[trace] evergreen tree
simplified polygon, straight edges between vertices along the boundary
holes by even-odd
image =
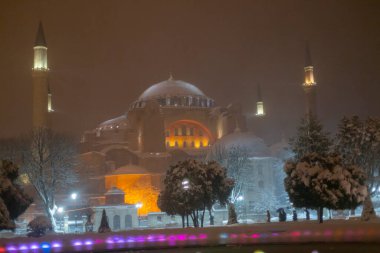
[[[295,159],[298,160],[310,153],[316,153],[320,155],[326,155],[329,151],[332,143],[328,136],[328,133],[324,132],[322,124],[312,115],[310,117],[306,117],[301,119],[300,125],[298,128],[296,137],[292,138],[289,143],[292,150],[295,155]]]
[[[32,202],[32,200],[23,190],[20,185],[18,181],[19,174],[18,173],[18,167],[13,164],[12,162],[0,160],[0,230],[5,229],[14,229],[15,225],[14,220],[25,211]]]
[[[111,230],[109,226],[108,219],[108,217],[107,217],[105,209],[103,209],[102,214],[101,221],[98,231],[98,233],[104,233],[111,232]]]
[[[334,154],[323,156],[315,153],[311,153],[301,158],[299,161],[288,161],[285,166],[285,172],[287,176],[284,181],[286,190],[293,205],[298,208],[306,208],[317,209],[320,222],[323,222],[322,214],[323,208],[327,208],[335,210],[340,209],[349,209],[354,208],[363,203],[364,200],[367,195],[367,189],[365,183],[366,175],[362,169],[353,165],[345,165],[339,155]]]

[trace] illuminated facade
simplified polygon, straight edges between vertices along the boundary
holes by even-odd
[[[132,103],[125,114],[113,119],[108,120],[100,124],[94,129],[85,132],[82,137],[81,147],[84,159],[94,167],[104,166],[104,170],[97,169],[99,176],[105,176],[104,187],[98,187],[108,192],[113,186],[125,191],[125,203],[132,204],[143,203],[139,215],[145,215],[149,212],[155,212],[159,211],[156,204],[162,178],[169,165],[184,159],[204,159],[211,147],[217,140],[234,131],[237,125],[242,130],[246,129],[244,118],[239,105],[230,105],[226,107],[216,107],[214,100],[206,95],[194,85],[183,81],[175,80],[171,75],[169,79],[153,85],[144,91],[137,100]],[[96,166],[88,160],[93,156],[98,162]],[[103,154],[104,160],[99,165],[99,154]],[[131,167],[135,168],[133,174],[127,168]],[[99,171],[104,171],[103,175]]]

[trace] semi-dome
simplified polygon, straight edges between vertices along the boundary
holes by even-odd
[[[180,80],[176,80],[171,76],[169,79],[158,83],[151,86],[143,92],[140,96],[138,100],[142,101],[146,101],[151,99],[163,97],[180,96],[188,96],[201,97],[205,97],[205,94],[198,88],[192,84]]]
[[[270,157],[270,150],[262,139],[258,137],[251,132],[242,132],[238,130],[234,132],[221,137],[222,138],[215,142],[210,151],[209,155],[209,159],[213,159],[213,157],[218,157],[218,152],[223,151],[227,151],[232,148],[240,148],[245,149],[248,153],[249,157]]]
[[[127,128],[128,126],[128,122],[126,114],[121,116],[117,117],[103,122],[98,125],[97,129],[104,130],[123,129]]]

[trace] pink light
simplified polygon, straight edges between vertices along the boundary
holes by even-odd
[[[302,236],[300,235],[302,234],[298,231],[295,231],[291,233],[291,236],[296,237]]]
[[[332,236],[332,234],[333,234],[331,230],[327,230],[324,232],[324,236]]]
[[[203,240],[208,238],[207,234],[200,234],[198,237],[198,239]]]
[[[251,238],[257,239],[258,238],[260,238],[260,234],[253,234],[252,233]]]

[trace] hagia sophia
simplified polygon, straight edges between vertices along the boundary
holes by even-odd
[[[219,149],[242,146],[248,150],[252,165],[247,174],[247,182],[250,186],[245,190],[245,199],[248,213],[257,202],[254,192],[259,188],[275,195],[278,176],[275,164],[284,157],[285,141],[268,147],[263,140],[247,129],[245,117],[239,104],[231,104],[227,106],[221,106],[210,96],[193,84],[180,80],[170,74],[168,79],[152,85],[147,89],[134,101],[129,104],[124,114],[112,119],[107,119],[83,133],[80,143],[80,165],[78,169],[83,182],[80,191],[88,197],[89,204],[95,206],[105,204],[105,193],[120,191],[124,193],[124,203],[134,205],[141,202],[140,216],[160,211],[156,203],[166,169],[172,164],[185,159],[204,160]],[[47,61],[47,46],[43,30],[40,23],[34,48],[33,89],[33,127],[49,126],[49,114],[54,113],[51,94],[47,80],[49,72]],[[305,81],[303,85],[307,102],[306,110],[309,115],[314,110],[316,89],[310,55],[308,51],[305,69]],[[264,103],[260,93],[258,95],[256,113],[256,117],[265,117]]]

